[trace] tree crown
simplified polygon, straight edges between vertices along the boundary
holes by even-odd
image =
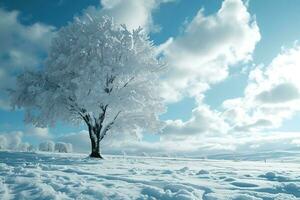
[[[23,107],[25,111],[25,121],[41,127],[53,125],[59,120],[68,122],[77,123],[88,116],[91,123],[96,123],[98,119],[107,124],[116,119],[115,127],[124,130],[145,128],[151,131],[159,127],[158,115],[164,111],[164,106],[159,95],[159,80],[162,64],[157,58],[153,45],[141,29],[130,31],[123,25],[119,26],[115,25],[112,19],[106,16],[91,17],[87,14],[85,18],[77,19],[60,29],[53,41],[43,69],[36,71],[26,71],[18,77],[16,89],[11,94],[13,107]],[[104,112],[105,112],[105,119],[99,119]]]

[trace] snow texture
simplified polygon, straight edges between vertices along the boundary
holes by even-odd
[[[170,200],[190,200],[194,199],[201,200],[281,200],[300,199],[300,162],[296,160],[283,162],[279,160],[263,161],[239,161],[202,159],[143,157],[115,156],[105,156],[105,160],[91,159],[82,154],[47,153],[15,152],[0,152],[0,199],[6,200],[12,199],[107,199]]]

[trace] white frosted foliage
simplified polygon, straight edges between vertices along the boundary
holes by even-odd
[[[141,131],[156,132],[162,127],[158,117],[165,109],[160,96],[160,76],[164,65],[157,57],[153,45],[141,29],[128,31],[125,26],[116,26],[110,17],[97,17],[86,14],[84,17],[78,18],[59,30],[52,42],[48,57],[43,68],[38,71],[26,71],[18,77],[17,88],[11,92],[12,106],[17,107],[23,107],[25,112],[25,121],[40,127],[52,126],[58,121],[68,122],[76,124],[84,122],[88,126],[91,139],[98,143],[110,132],[123,135],[136,134]],[[115,137],[121,139],[124,137]]]
[[[55,150],[56,152],[67,153],[71,153],[72,151],[72,144],[68,143],[61,142],[57,142],[55,145]]]

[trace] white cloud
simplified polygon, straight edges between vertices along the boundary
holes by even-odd
[[[251,71],[249,75],[249,82],[245,90],[244,97],[226,100],[223,104],[224,112],[227,119],[229,118],[236,131],[255,131],[264,130],[267,128],[276,128],[281,126],[283,120],[291,118],[296,112],[300,111],[300,81],[298,75],[300,71],[300,46],[296,46],[290,49],[285,50],[273,59],[271,63],[267,67],[258,66]]]
[[[31,125],[26,127],[24,132],[24,136],[34,137],[36,139],[41,140],[50,139],[52,137],[50,133],[49,134],[49,129],[47,128],[43,128],[35,127]]]
[[[103,12],[108,15],[113,16],[116,22],[122,24],[126,24],[129,30],[138,28],[139,26],[147,29],[154,24],[152,22],[151,12],[156,6],[156,2],[153,0],[138,0],[140,1],[132,0],[102,0],[101,3],[103,7]]]
[[[269,103],[280,103],[290,101],[299,98],[299,93],[298,88],[296,88],[293,84],[286,82],[287,83],[282,83],[275,86],[269,90],[268,91],[264,91],[257,95],[256,98],[258,100],[262,102]]]
[[[40,23],[36,23],[31,25],[24,25],[18,20],[19,12],[15,11],[7,11],[1,8],[0,9],[0,44],[1,42],[0,51],[0,89],[2,90],[7,88],[11,88],[15,82],[16,74],[25,69],[34,69],[40,65],[42,61],[43,54],[47,54],[46,53],[55,29],[54,27],[46,25]],[[7,101],[7,97],[1,95],[0,108],[7,109],[8,105]]]
[[[300,134],[297,132],[275,132],[270,130],[281,126],[283,120],[291,118],[296,112],[300,111],[300,80],[298,76],[300,61],[300,46],[296,46],[290,49],[285,49],[277,56],[273,60],[268,66],[259,65],[250,71],[248,84],[245,90],[245,96],[233,99],[229,99],[223,102],[224,111],[217,112],[204,105],[199,99],[197,107],[193,112],[191,119],[186,122],[180,120],[168,121],[165,130],[166,136],[161,136],[162,140],[159,145],[168,143],[168,148],[177,152],[190,155],[196,155],[224,153],[237,153],[271,151],[293,149],[299,148]],[[189,149],[185,148],[187,145]]]
[[[166,89],[174,88],[172,91],[176,91],[178,95],[172,95],[169,99],[166,94],[167,101],[179,100],[182,95],[190,95],[194,96],[203,92],[208,89],[207,85],[215,83],[225,79],[228,75],[228,67],[239,62],[246,62],[251,60],[251,55],[254,50],[256,44],[260,39],[259,29],[254,18],[248,13],[247,8],[241,0],[225,0],[217,13],[209,16],[204,16],[203,10],[200,10],[191,22],[187,25],[183,34],[169,40],[158,48],[166,57],[170,67],[166,80]],[[205,85],[207,87],[198,87]]]
[[[205,105],[201,102],[192,112],[192,117],[188,121],[184,122],[181,120],[166,120],[166,126],[163,130],[161,134],[161,138],[166,141],[175,140],[196,140],[204,135],[208,137],[219,135],[217,136],[221,136],[227,133],[229,126],[225,122],[221,116],[220,117],[221,113],[216,111],[211,110],[208,106]]]
[[[169,70],[167,76],[164,80],[164,86],[163,95],[167,101],[178,101],[184,96],[191,96],[196,98],[197,103],[197,107],[193,110],[191,119],[185,122],[181,120],[168,120],[166,127],[161,135],[164,141],[184,141],[196,147],[204,146],[199,142],[194,141],[205,141],[211,138],[219,138],[219,142],[203,145],[208,148],[219,149],[223,148],[234,149],[233,145],[227,145],[223,146],[221,141],[223,137],[228,137],[231,128],[229,124],[232,118],[236,118],[243,117],[244,112],[237,110],[234,112],[220,112],[213,110],[208,106],[203,103],[204,92],[210,88],[210,85],[224,80],[228,75],[228,68],[240,62],[247,62],[251,60],[255,46],[260,39],[259,29],[254,18],[248,13],[247,8],[241,0],[225,0],[217,13],[209,16],[204,16],[203,9],[199,11],[192,21],[188,23],[183,33],[175,38],[171,38],[165,43],[158,47],[158,52],[166,56],[169,66]],[[251,123],[247,128],[252,130],[252,126],[265,126],[270,124],[267,121],[259,120]]]
[[[102,7],[100,11],[94,7],[89,7],[88,12],[94,15],[108,15],[114,18],[115,22],[119,24],[125,24],[129,30],[136,29],[142,27],[146,32],[150,32],[150,31],[154,32],[159,30],[161,28],[153,23],[152,14],[153,10],[157,9],[161,4],[175,0],[100,0]]]

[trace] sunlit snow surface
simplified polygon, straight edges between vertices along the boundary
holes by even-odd
[[[88,158],[82,154],[52,154],[30,153],[0,152],[0,200],[13,199],[95,199],[158,199],[169,200],[202,199],[206,200],[221,199],[252,200],[263,199],[276,199],[281,200],[300,199],[300,162],[292,159],[282,161],[281,159],[271,160],[245,161],[220,160],[219,160],[205,159],[154,158],[137,157],[105,156],[105,160],[97,160]],[[229,156],[222,156],[230,160]]]

